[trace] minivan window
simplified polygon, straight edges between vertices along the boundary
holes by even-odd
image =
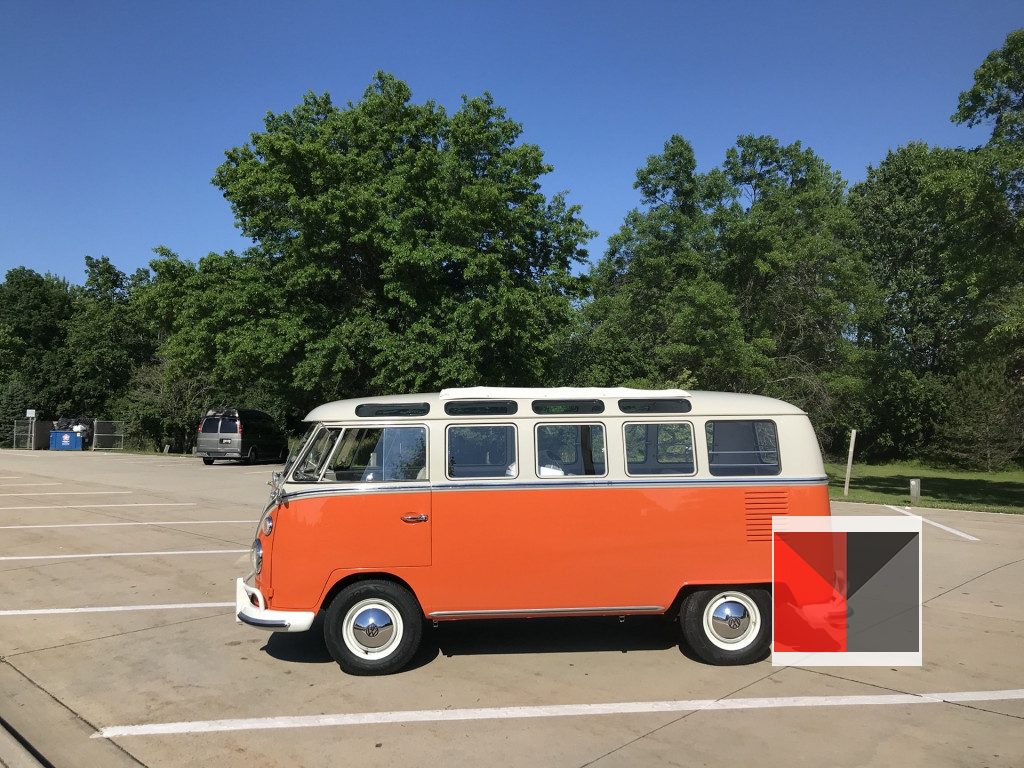
[[[219,432],[223,434],[226,433],[238,433],[238,418],[222,418],[221,420]]]
[[[766,420],[707,421],[706,428],[710,472],[716,476],[757,475],[777,475],[781,471],[776,426],[774,422]]]
[[[321,467],[329,454],[336,438],[341,430],[336,428],[326,428],[320,430],[311,440],[308,447],[300,460],[293,473],[293,479],[297,481],[308,482],[319,480]]]
[[[604,428],[599,424],[557,424],[555,425],[539,425],[536,432],[537,472],[539,477],[553,477],[571,475],[604,475],[606,471]]]
[[[349,428],[344,431],[323,474],[324,481],[349,482],[388,482],[426,480],[426,430],[422,427],[386,427],[382,428]]]
[[[510,425],[483,425],[479,426],[450,426],[447,431],[447,476],[453,479],[514,477],[518,474],[516,459],[515,428]]]
[[[219,433],[220,417],[206,417],[201,424],[201,432],[205,434],[215,433]]]

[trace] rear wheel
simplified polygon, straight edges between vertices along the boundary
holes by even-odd
[[[759,661],[767,655],[771,637],[771,612],[770,595],[767,590],[755,588],[714,588],[691,593],[684,602],[679,616],[684,639],[696,655],[705,662],[717,665],[739,665]]]
[[[209,457],[203,457],[203,463],[206,465],[211,465],[214,463],[214,459]]]
[[[338,593],[327,608],[324,624],[325,641],[330,653],[344,672],[355,675],[380,675],[393,673],[404,667],[414,656],[420,644],[423,621],[422,612],[414,596],[404,587],[388,581],[368,580],[355,583]]]
[[[258,459],[258,455],[256,447],[252,446],[249,450],[247,454],[245,459],[246,463],[251,465],[257,463]]]

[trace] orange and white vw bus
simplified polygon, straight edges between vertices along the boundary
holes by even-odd
[[[827,480],[816,438],[806,413],[784,401],[744,394],[615,388],[464,388],[424,394],[345,400],[319,406],[308,415],[309,434],[275,482],[252,548],[252,573],[236,585],[237,620],[271,631],[306,631],[321,610],[327,647],[345,672],[380,675],[401,669],[415,655],[426,620],[587,615],[678,614],[684,639],[699,657],[714,664],[742,664],[764,658],[770,642],[771,519],[772,515],[829,515]]]

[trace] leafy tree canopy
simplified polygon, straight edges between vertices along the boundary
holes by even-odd
[[[586,257],[582,245],[592,235],[560,194],[548,199],[540,190],[540,178],[550,170],[537,145],[517,143],[522,130],[489,95],[466,99],[452,115],[433,102],[414,104],[407,84],[379,72],[359,102],[339,109],[327,95],[308,94],[292,112],[267,115],[263,132],[252,135],[249,143],[231,150],[213,178],[231,204],[241,229],[259,245],[245,260],[261,259],[268,278],[281,292],[257,311],[287,313],[287,347],[299,352],[293,385],[325,398],[363,393],[432,389],[453,383],[533,383],[544,380],[557,353],[558,337],[571,322],[571,301],[581,295],[581,285],[570,269]]]

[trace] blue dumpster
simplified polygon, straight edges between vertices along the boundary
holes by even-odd
[[[54,430],[50,432],[49,450],[83,450],[83,441],[82,434],[69,430]]]

